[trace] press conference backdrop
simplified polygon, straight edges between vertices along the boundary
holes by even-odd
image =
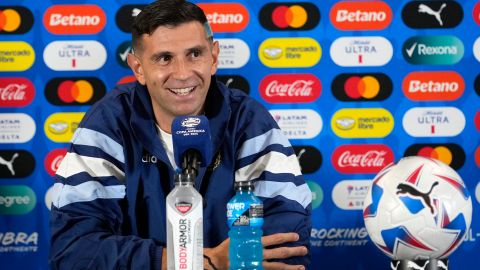
[[[466,269],[477,264],[480,245],[479,203],[480,157],[479,143],[480,121],[480,1],[294,1],[222,1],[201,2],[221,47],[218,77],[231,87],[241,88],[267,107],[293,145],[313,195],[312,269],[388,269],[389,261],[370,241],[363,224],[362,205],[368,183],[382,167],[407,155],[422,155],[441,159],[459,172],[473,197],[473,223],[463,244],[451,257],[451,269]],[[48,269],[49,235],[48,221],[52,176],[63,156],[74,131],[90,106],[118,83],[133,80],[125,61],[130,47],[129,24],[148,1],[105,1],[1,0],[0,7],[0,259],[2,269]]]

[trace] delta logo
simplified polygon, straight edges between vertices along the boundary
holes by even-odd
[[[104,46],[97,41],[91,40],[85,41],[53,41],[46,46],[43,53],[43,58],[46,65],[51,69],[55,71],[90,71],[100,69],[105,64],[107,56],[107,52]]]
[[[320,60],[322,53],[321,45],[315,39],[301,37],[302,38],[270,38],[262,42],[258,50],[259,59],[265,66],[275,68],[298,67],[311,67],[317,64]]]
[[[297,157],[301,170],[302,174],[308,174],[316,172],[321,166],[323,158],[319,150],[313,146],[299,145],[294,145],[293,148]]]
[[[480,25],[480,2],[477,2],[474,7],[473,9],[473,13],[472,13],[474,21],[478,24]]]
[[[81,121],[85,114],[84,112],[67,112],[63,113],[55,113],[49,116],[46,120],[44,124],[44,130],[47,137],[54,142],[61,143],[68,143],[72,138],[74,133],[78,127]]]
[[[402,89],[406,97],[414,101],[452,101],[458,99],[464,94],[465,84],[462,76],[456,72],[450,71],[437,71],[435,72],[410,72],[404,79],[402,85]]]
[[[335,112],[331,119],[331,128],[336,135],[343,138],[383,138],[390,134],[394,126],[394,119],[391,113],[387,110],[383,108],[346,108]]]
[[[345,210],[363,210],[363,203],[367,195],[369,188],[371,185],[371,180],[356,180],[343,180],[337,183],[334,187],[332,191],[332,198],[335,205],[339,208]]]
[[[259,86],[259,90],[261,95],[264,100],[270,103],[306,103],[315,101],[320,97],[322,85],[319,79],[314,74],[271,74],[273,75],[268,75],[262,79]]]
[[[463,19],[464,14],[461,5],[454,1],[411,1],[405,5],[402,11],[402,19],[407,26],[416,29],[424,29],[431,28],[429,29],[444,28],[453,28],[459,25]]]
[[[458,63],[462,58],[464,54],[464,46],[461,40],[454,36],[446,35],[442,36],[417,36],[409,38],[404,44],[402,49],[403,55],[406,61],[412,64],[419,65],[431,64],[434,65],[450,65]]]
[[[34,85],[31,81],[26,78],[14,77],[8,78],[0,78],[0,108],[24,107],[30,104],[33,100],[35,96],[35,89]]]
[[[60,35],[89,34],[96,34],[103,30],[106,24],[106,16],[102,8],[96,5],[90,4],[83,4],[81,5],[55,5],[48,8],[45,12],[43,18],[43,22],[45,27],[50,33]]]
[[[335,28],[347,31],[370,30],[381,30],[387,28],[391,23],[393,16],[391,8],[385,2],[377,1],[346,2],[345,0],[341,2],[337,2],[330,10],[330,20]]]
[[[20,6],[0,6],[0,35],[6,35],[13,34],[11,35],[20,34],[24,34],[28,32],[32,27],[34,22],[34,18],[32,12],[28,9],[24,7]]]
[[[67,153],[67,148],[58,148],[60,149],[55,149],[49,152],[46,156],[44,162],[45,169],[50,176],[54,176],[63,159]]]
[[[311,139],[317,136],[321,131],[323,127],[323,122],[321,116],[315,110],[307,109],[293,109],[291,110],[270,110],[270,113],[273,117],[279,126],[285,136],[289,139]]]
[[[35,60],[35,52],[31,45],[25,42],[21,41],[9,41],[1,42],[0,40],[0,72],[5,71],[24,71],[29,69],[33,64]]]
[[[124,32],[129,33],[131,32],[131,26],[133,22],[138,15],[143,9],[146,5],[136,4],[134,5],[125,5],[121,7],[120,8],[117,12],[115,18],[116,23],[120,30]]]
[[[245,29],[249,22],[249,13],[245,6],[239,3],[199,3],[198,5],[204,12],[211,27],[213,32],[240,32]]]
[[[334,63],[340,66],[345,67],[376,66],[382,66],[387,64],[391,59],[393,55],[393,48],[391,43],[386,38],[378,36],[368,36],[364,37],[342,37],[338,38],[331,44],[330,51],[330,55]]]
[[[403,117],[402,121],[404,130],[412,137],[451,137],[459,135],[464,130],[466,122],[463,112],[457,108],[453,107],[416,107],[408,110]]]
[[[5,143],[25,143],[31,140],[35,134],[36,129],[36,125],[32,117],[27,114],[23,113],[0,113],[0,144]]]
[[[266,29],[272,31],[310,30],[316,27],[320,20],[320,12],[317,6],[313,3],[301,2],[284,2],[280,3],[268,3],[261,8],[259,15],[260,24]]]
[[[219,44],[220,52],[218,58],[218,69],[225,69],[240,68],[247,64],[250,57],[250,49],[246,42],[240,39],[236,38],[225,38],[221,39],[216,39]]]
[[[339,172],[349,174],[362,173],[366,174],[371,173],[377,173],[386,166],[394,161],[394,155],[392,150],[387,145],[381,144],[352,144],[350,145],[342,145],[334,150],[331,161],[335,169]]]
[[[404,157],[409,156],[420,156],[439,160],[443,162],[451,167],[456,170],[460,169],[465,163],[466,155],[463,149],[458,144],[450,143],[445,143],[443,144],[414,144],[410,146],[405,150]]]
[[[23,178],[28,176],[32,174],[35,168],[35,160],[32,154],[28,151],[15,149],[16,150],[0,150],[0,179],[5,178],[9,179],[12,178]]]
[[[106,94],[106,88],[104,84],[100,79],[93,77],[77,77],[75,78],[54,78],[47,83],[45,87],[45,97],[51,104],[63,106],[76,105],[90,105],[99,100]]]
[[[393,86],[391,79],[386,75],[382,73],[348,73],[346,74],[341,74],[333,79],[331,89],[335,98],[341,101],[379,101],[387,99],[392,94]]]

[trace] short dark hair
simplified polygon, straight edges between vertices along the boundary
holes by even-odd
[[[159,26],[169,26],[174,27],[187,22],[197,21],[203,25],[208,25],[208,22],[204,12],[200,7],[190,2],[183,0],[158,0],[144,7],[144,8],[136,17],[132,25],[132,46],[134,50],[141,49],[140,39],[143,34],[151,35]],[[207,32],[207,35],[212,34]]]

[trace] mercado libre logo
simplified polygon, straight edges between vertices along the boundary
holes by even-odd
[[[0,78],[0,108],[24,107],[30,104],[33,100],[35,96],[35,88],[32,82],[26,78],[14,77],[8,77],[6,78]]]
[[[412,28],[417,29],[452,28],[458,26],[462,20],[464,15],[461,5],[455,1],[409,1],[404,7],[402,11],[402,19],[406,25]]]
[[[117,12],[115,18],[116,23],[120,30],[124,32],[129,33],[131,32],[131,26],[133,22],[136,17],[143,9],[146,5],[140,5],[134,4],[136,5],[125,5],[120,8]]]
[[[260,83],[259,88],[260,94],[264,100],[270,103],[304,103],[313,102],[318,99],[321,93],[321,84],[319,79],[314,74],[271,74],[264,77]]]
[[[33,156],[30,152],[23,150],[16,150],[0,150],[0,179],[5,178],[5,179],[16,178],[23,178],[28,176],[32,174],[35,168],[35,160]]]
[[[269,110],[270,113],[276,121],[285,136],[289,139],[310,139],[316,137],[321,131],[323,127],[323,122],[321,116],[315,110],[307,109],[296,109],[288,110]]]
[[[406,97],[415,101],[452,101],[461,97],[464,92],[465,86],[464,80],[462,76],[456,72],[452,71],[445,71],[425,72],[410,72],[404,79],[402,85],[402,89]]]
[[[464,130],[466,122],[465,116],[462,111],[455,107],[416,107],[408,110],[403,117],[402,121],[404,130],[412,137],[452,137],[458,135]]]
[[[442,36],[418,36],[412,37],[405,41],[402,51],[404,57],[406,61],[412,64],[421,65],[429,64],[436,65],[450,65],[458,63],[462,58],[464,54],[464,46],[461,40],[454,36],[446,35]]]
[[[346,108],[335,112],[331,119],[331,128],[337,136],[344,138],[383,138],[390,134],[394,126],[394,119],[391,113],[387,110],[383,108]]]
[[[324,194],[322,189],[320,185],[313,181],[306,181],[307,184],[312,194],[312,209],[314,209],[318,207],[322,204],[324,198]]]
[[[240,32],[245,29],[249,22],[249,13],[246,7],[239,3],[199,3],[198,6],[203,10],[212,29],[212,31],[216,33],[221,32]]]
[[[50,80],[45,87],[45,97],[52,105],[90,105],[102,98],[106,92],[106,87],[100,79],[93,77],[77,77],[73,78],[55,78]]]
[[[331,44],[330,51],[330,55],[333,62],[339,66],[346,67],[375,66],[382,66],[387,64],[391,59],[393,55],[393,47],[389,40],[380,36],[366,36],[360,37],[342,37],[338,38]]]
[[[85,34],[96,34],[103,30],[106,24],[106,16],[102,8],[96,5],[90,4],[85,4],[81,5],[53,5],[46,10],[43,17],[43,22],[45,27],[50,33],[60,35]]]
[[[46,120],[44,126],[44,130],[47,137],[54,142],[63,143],[67,143],[72,139],[73,135],[82,119],[85,114],[84,112],[66,112],[64,113],[55,113],[49,116]]]
[[[23,215],[28,213],[35,207],[36,203],[36,196],[34,192],[30,187],[23,185],[2,185],[0,188],[0,214],[7,215]]]
[[[3,42],[0,42],[0,72],[5,71],[24,71],[29,69],[33,64],[35,60],[35,52],[31,45],[25,42],[21,41],[7,41]]]
[[[316,27],[320,20],[320,12],[317,6],[312,3],[302,2],[284,2],[280,3],[268,3],[261,8],[259,16],[260,24],[266,29],[272,31],[280,31],[284,30],[288,31],[295,30],[297,31],[302,30],[310,30]]]
[[[17,34],[23,34],[28,32],[31,28],[34,22],[34,18],[32,12],[28,9],[24,7],[20,6],[0,6],[0,35]]]
[[[304,174],[308,174],[316,172],[321,166],[323,158],[319,150],[313,146],[299,145],[294,145],[293,147],[301,168],[301,172]]]
[[[320,60],[322,54],[322,50],[319,43],[315,40],[311,38],[306,38],[300,37],[298,38],[269,38],[262,42],[258,50],[259,59],[265,66],[274,68],[297,67],[311,67],[317,64]]]
[[[384,100],[390,96],[393,89],[393,85],[391,79],[386,75],[382,73],[350,73],[346,74],[341,74],[334,78],[331,88],[334,96],[341,101],[377,101]]]
[[[365,30],[382,30],[389,26],[393,17],[391,8],[386,3],[379,1],[362,1],[356,2],[348,1],[339,1],[330,9],[330,20],[336,29],[348,31]]]
[[[100,69],[105,63],[107,58],[107,52],[104,46],[97,41],[91,40],[78,40],[74,41],[53,41],[46,46],[43,53],[43,58],[46,65],[51,69],[55,71],[83,71]]]
[[[386,166],[394,161],[394,154],[389,146],[382,144],[351,144],[349,145],[341,145],[335,149],[332,155],[331,161],[334,167],[338,172],[350,174],[361,173],[365,174],[368,173],[377,173]]]
[[[451,143],[445,143],[443,144],[414,144],[410,146],[405,150],[404,157],[409,156],[421,156],[429,158],[433,158],[439,160],[443,162],[451,167],[456,170],[460,169],[464,164],[466,157],[464,150],[457,144]]]

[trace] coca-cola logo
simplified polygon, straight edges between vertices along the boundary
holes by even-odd
[[[311,74],[274,74],[264,77],[260,84],[259,89],[262,98],[268,102],[273,103],[303,103],[312,102],[319,98],[321,91],[321,82],[315,75]]]
[[[392,151],[388,146],[381,144],[366,144],[362,145],[343,145],[337,148],[332,155],[332,163],[336,170],[342,173],[378,173],[383,168],[394,161],[394,156]]]
[[[45,168],[49,175],[54,176],[60,164],[67,152],[67,148],[58,148],[60,149],[55,149],[49,152],[45,158],[44,164]]]
[[[23,107],[29,105],[33,101],[35,94],[35,89],[33,83],[29,80],[25,78],[0,78],[0,107]]]

